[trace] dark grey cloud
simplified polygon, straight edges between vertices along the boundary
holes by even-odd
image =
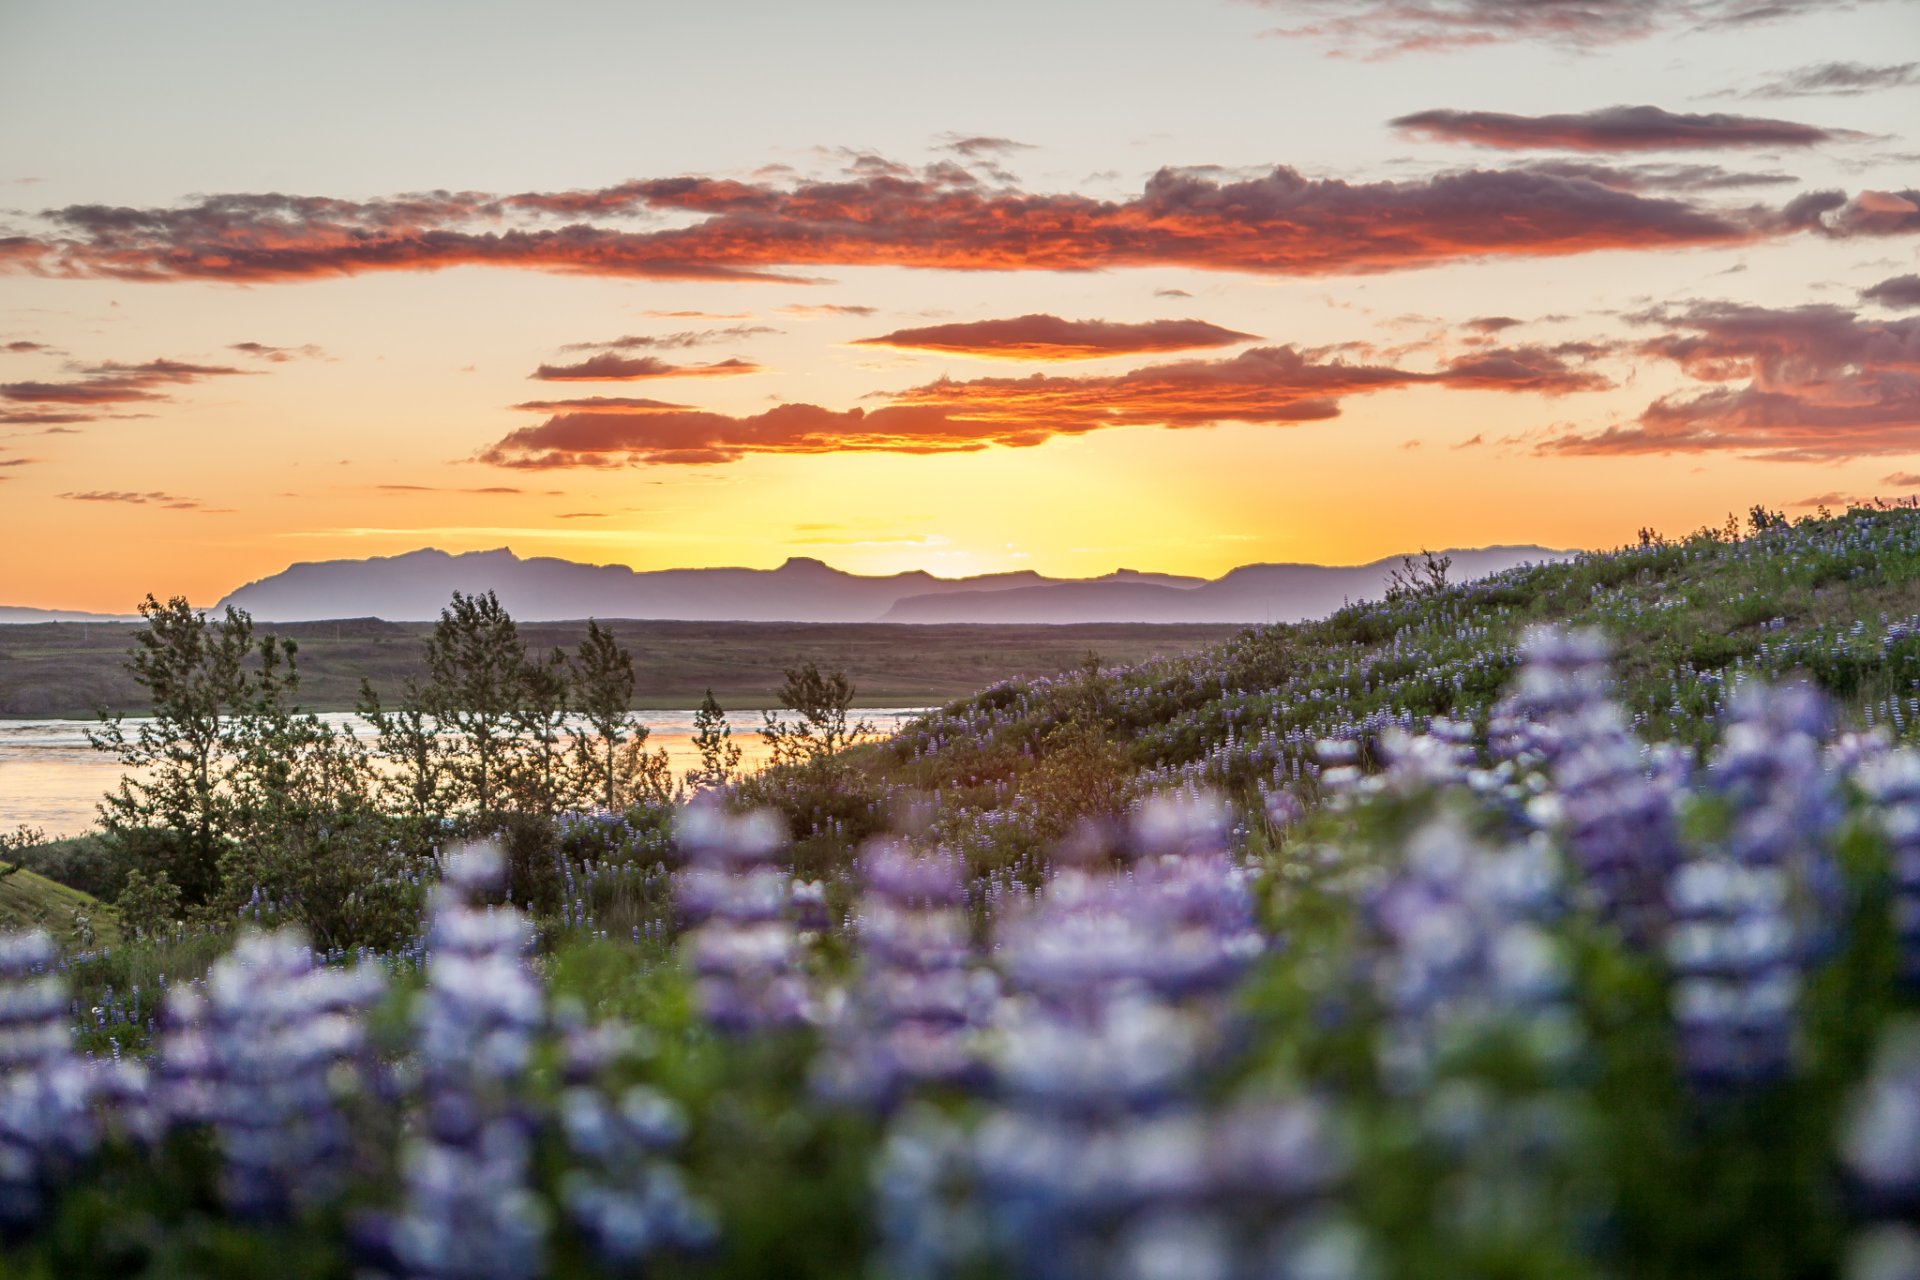
[[[1389,122],[1403,133],[1431,140],[1510,150],[1567,150],[1597,152],[1626,152],[1697,149],[1804,147],[1860,135],[1789,121],[1722,113],[1674,113],[1653,105],[1617,105],[1579,113],[1521,115],[1488,111],[1433,109],[1399,117]]]
[[[1862,291],[1861,296],[1863,300],[1876,302],[1883,306],[1898,309],[1920,308],[1920,274],[1907,274],[1887,279]]]

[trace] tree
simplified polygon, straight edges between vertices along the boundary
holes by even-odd
[[[491,590],[471,597],[455,590],[450,605],[443,609],[425,649],[429,678],[425,704],[440,730],[454,737],[447,759],[453,802],[471,804],[483,829],[499,816],[500,804],[512,779],[527,657],[515,624]]]
[[[842,670],[823,674],[813,660],[784,670],[785,681],[779,695],[784,708],[797,714],[798,720],[783,720],[772,711],[765,712],[761,734],[768,744],[775,764],[820,764],[874,731],[863,719],[849,726],[846,717],[855,696],[855,688]]]
[[[420,827],[443,816],[446,807],[449,766],[437,723],[427,708],[428,695],[413,676],[407,676],[398,705],[389,712],[368,680],[363,679],[356,711],[377,730],[377,753],[395,768],[381,779],[378,786],[388,811]]]
[[[731,742],[731,729],[725,713],[709,688],[694,717],[693,745],[700,755],[701,764],[686,774],[686,784],[689,789],[726,787],[739,774],[742,752],[740,746]]]
[[[88,735],[94,749],[113,753],[128,772],[99,806],[107,837],[145,859],[161,862],[190,901],[203,901],[216,885],[220,851],[236,834],[237,726],[256,699],[279,696],[278,683],[292,676],[292,651],[287,648],[284,667],[277,659],[279,646],[270,637],[264,647],[272,659],[262,665],[257,682],[249,679],[246,664],[255,647],[250,616],[230,606],[217,624],[180,596],[162,605],[150,593],[138,608],[147,626],[136,633],[126,668],[148,697],[150,715],[130,735],[122,717],[100,711],[103,728]]]
[[[556,648],[544,662],[527,661],[521,670],[519,698],[513,717],[517,734],[512,786],[519,810],[549,816],[570,804],[575,791],[575,780],[568,769],[565,748],[570,695],[566,655]]]
[[[611,634],[590,618],[588,632],[570,662],[574,709],[585,725],[572,730],[574,771],[580,796],[611,812],[622,807],[623,793],[631,790],[632,779],[651,762],[651,754],[645,751],[648,729],[630,714],[636,680],[631,654],[618,644]]]

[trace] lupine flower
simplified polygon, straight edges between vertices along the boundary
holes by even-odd
[[[1383,944],[1373,960],[1372,983],[1387,1012],[1381,1048],[1383,1068],[1402,1086],[1424,1081],[1449,1043],[1488,1025],[1507,1024],[1527,1032],[1541,1050],[1553,1055],[1568,1048],[1569,1022],[1560,1002],[1567,979],[1564,960],[1543,925],[1557,898],[1558,873],[1551,851],[1537,838],[1499,849],[1482,846],[1451,814],[1425,824],[1406,844],[1400,869],[1370,895],[1366,911]]]
[[[340,1107],[341,1066],[353,1066],[364,1045],[363,1014],[384,988],[383,974],[372,966],[339,969],[315,966],[312,950],[298,932],[248,933],[210,971],[204,997],[189,988],[175,990],[166,1047],[171,1053],[165,1077],[178,1120],[212,1125],[222,1158],[221,1188],[230,1210],[243,1217],[283,1219],[301,1207],[322,1202],[338,1190],[350,1152],[348,1122]]]
[[[1000,1102],[973,1134],[969,1163],[990,1248],[1023,1275],[1039,1280],[1152,1274],[1184,1249],[1188,1267],[1237,1266],[1244,1248],[1224,1183],[1249,1176],[1258,1163],[1213,1126],[1192,1099],[1196,1076],[1218,1034],[1221,1008],[1212,997],[1226,988],[1265,947],[1253,924],[1245,875],[1225,849],[1229,825],[1224,807],[1204,795],[1157,800],[1136,810],[1123,850],[1133,861],[1116,869],[1066,868],[1049,885],[1038,906],[1002,924],[999,954],[1015,996],[1004,1003],[995,1025],[994,1090]]]
[[[1910,749],[1884,752],[1865,761],[1859,771],[1860,784],[1877,807],[1878,821],[1890,845],[1890,866],[1893,888],[1891,909],[1896,938],[1900,979],[1910,986],[1920,986],[1920,754]]]
[[[1496,708],[1491,729],[1496,751],[1519,765],[1544,768],[1557,793],[1535,813],[1552,818],[1562,831],[1583,894],[1599,917],[1619,924],[1633,940],[1644,945],[1657,937],[1664,923],[1666,882],[1680,859],[1671,767],[1652,768],[1643,746],[1630,730],[1624,712],[1612,700],[1607,643],[1597,632],[1566,633],[1539,628],[1528,635],[1521,648],[1523,663],[1512,691]]]
[[[0,933],[0,1230],[17,1231],[35,1224],[45,1208],[47,1195],[59,1174],[89,1153],[98,1135],[89,1112],[91,1078],[73,1053],[64,981],[49,971],[57,956],[52,939],[42,930],[25,933]]]
[[[560,1101],[560,1127],[576,1164],[565,1173],[560,1190],[562,1206],[597,1254],[611,1266],[631,1265],[661,1250],[701,1247],[711,1242],[717,1228],[709,1213],[688,1195],[678,1170],[665,1155],[682,1140],[686,1125],[678,1108],[669,1099],[643,1086],[633,1086],[614,1101],[596,1088],[582,1084],[567,1088]]]
[[[997,982],[977,962],[970,946],[963,864],[954,854],[921,854],[899,841],[875,840],[863,850],[859,861],[867,884],[854,920],[862,964],[844,1012],[831,1028],[832,1046],[819,1074],[822,1089],[832,1096],[888,1107],[915,1083],[977,1084],[984,1071],[977,1044],[997,993]]]
[[[1808,958],[1824,954],[1836,943],[1844,889],[1832,841],[1845,807],[1823,756],[1823,742],[1831,723],[1831,709],[1819,692],[1804,684],[1771,687],[1755,682],[1738,689],[1730,700],[1723,740],[1710,762],[1709,783],[1732,807],[1731,827],[1726,842],[1727,853],[1742,865],[1777,869],[1784,875],[1789,896],[1788,910]]]
[[[777,817],[765,810],[735,818],[713,803],[697,803],[680,810],[675,835],[688,865],[677,877],[676,902],[682,916],[695,925],[681,940],[696,976],[696,993],[709,1022],[718,1029],[739,1034],[796,1027],[807,1022],[812,1008],[803,974],[799,970],[800,944],[791,914],[791,881],[774,860],[786,844]]]
[[[451,856],[433,896],[425,988],[415,1009],[423,1107],[422,1128],[403,1151],[404,1209],[383,1233],[382,1248],[406,1275],[443,1280],[520,1280],[540,1273],[542,1267],[547,1214],[528,1186],[532,1155],[529,1120],[513,1097],[530,1058],[533,1036],[543,1019],[543,995],[524,958],[530,929],[517,909],[478,906],[479,895],[498,886],[505,867],[493,846],[475,845]]]
[[[1708,855],[1684,864],[1674,878],[1669,899],[1674,920],[1667,940],[1667,957],[1674,976],[1673,997],[1678,1053],[1683,1070],[1699,1085],[1741,1088],[1777,1079],[1789,1069],[1799,991],[1801,951],[1789,912],[1787,873],[1780,867],[1748,865],[1726,855]]]

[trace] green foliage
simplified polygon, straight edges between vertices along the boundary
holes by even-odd
[[[94,748],[112,753],[128,771],[116,792],[107,794],[101,807],[102,827],[112,839],[159,826],[175,834],[165,847],[169,872],[192,902],[204,901],[216,887],[216,867],[222,849],[240,835],[235,790],[243,759],[248,753],[241,724],[258,696],[276,700],[282,669],[276,642],[266,641],[271,659],[261,665],[261,686],[249,680],[248,663],[256,649],[250,617],[231,607],[217,624],[178,596],[163,605],[149,594],[139,608],[147,627],[136,633],[127,667],[150,701],[150,717],[129,736],[121,716],[104,715],[101,730],[89,736]]]
[[[847,716],[857,692],[844,671],[823,672],[814,660],[784,669],[785,681],[778,695],[784,708],[798,718],[783,718],[768,710],[761,731],[776,764],[817,766],[857,742],[872,735],[872,727],[862,719],[849,726]]]
[[[686,785],[690,790],[725,787],[739,775],[742,749],[731,741],[731,727],[723,709],[715,698],[712,689],[708,688],[694,718],[693,742],[702,763],[687,773]]]
[[[613,814],[636,805],[664,805],[675,792],[665,749],[648,749],[649,730],[631,712],[636,676],[632,655],[592,619],[587,634],[571,661],[572,709],[586,725],[572,730],[571,798]]]
[[[471,596],[455,591],[424,649],[429,681],[425,689],[425,705],[440,732],[455,739],[446,758],[451,804],[472,809],[481,829],[489,829],[508,801],[518,752],[516,740],[524,705],[529,660],[515,624],[492,591]]]
[[[164,870],[158,871],[151,876],[136,867],[130,872],[113,908],[125,930],[134,940],[149,940],[166,936],[174,932],[182,918],[182,897],[178,886],[174,885]]]

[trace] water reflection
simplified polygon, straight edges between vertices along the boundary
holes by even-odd
[[[79,835],[93,827],[97,819],[95,808],[102,794],[117,788],[124,770],[110,755],[91,749],[86,734],[98,724],[88,720],[0,720],[0,831],[22,824],[43,829],[51,836]],[[650,731],[649,747],[664,747],[677,778],[699,762],[692,743],[694,711],[639,712]],[[769,752],[756,730],[763,718],[760,709],[729,711],[734,742],[742,748],[743,766],[751,770],[764,764]],[[922,713],[920,708],[882,708],[857,711],[883,733],[890,733],[902,722]],[[320,717],[335,728],[343,728],[370,743],[374,736],[371,726],[351,713],[333,713]],[[130,717],[125,723],[130,738],[140,721]]]

